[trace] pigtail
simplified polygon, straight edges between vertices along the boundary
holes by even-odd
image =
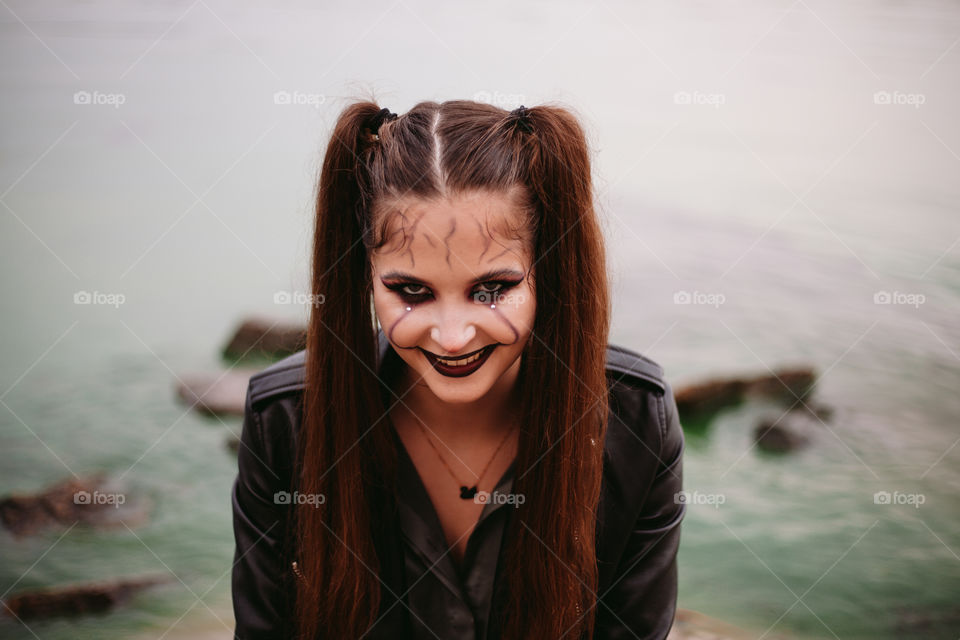
[[[542,566],[540,579],[530,584],[517,570],[508,582],[524,585],[527,612],[519,606],[505,615],[506,621],[530,615],[529,604],[554,603],[555,609],[532,624],[545,637],[555,637],[569,630],[572,638],[592,637],[598,576],[595,553],[595,524],[602,485],[602,448],[591,443],[604,442],[608,405],[605,383],[605,356],[609,327],[609,303],[602,233],[594,212],[589,152],[582,128],[568,110],[548,106],[520,107],[508,115],[527,157],[523,179],[535,202],[535,287],[538,310],[521,377],[526,388],[542,392],[524,394],[527,420],[549,415],[553,424],[568,425],[571,433],[557,433],[548,428],[528,435],[529,446],[521,445],[521,451],[548,451],[542,460],[522,460],[520,466],[545,467],[523,477],[516,491],[545,498],[527,503],[522,527],[516,528],[515,559],[507,563],[508,570],[521,566],[520,553],[529,554],[524,563]],[[566,528],[552,525],[558,513],[563,513],[569,524]],[[548,478],[563,478],[559,487]],[[571,570],[579,579],[571,581]]]
[[[301,570],[307,579],[297,581],[296,612],[299,637],[312,640],[322,627],[326,638],[360,637],[374,621],[379,607],[380,593],[374,570],[379,564],[371,536],[369,477],[374,443],[360,437],[381,413],[376,376],[367,366],[376,359],[376,333],[369,301],[371,287],[367,251],[363,242],[369,205],[368,159],[378,142],[370,126],[381,109],[372,102],[352,104],[341,113],[327,146],[317,191],[312,273],[312,298],[324,302],[312,305],[308,329],[306,367],[307,393],[304,398],[304,419],[297,449],[297,468],[301,493],[324,495],[324,503],[294,505]]]

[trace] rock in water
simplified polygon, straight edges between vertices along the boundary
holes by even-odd
[[[806,394],[813,388],[816,377],[814,370],[808,366],[788,369],[780,369],[770,375],[760,376],[748,381],[746,393],[782,402],[791,405]]]
[[[4,600],[7,616],[15,616],[21,620],[93,613],[102,613],[126,601],[135,593],[150,586],[171,581],[169,576],[159,575],[133,579],[121,579],[103,582],[72,585],[22,592]]]
[[[781,369],[772,374],[753,377],[727,378],[712,379],[701,383],[683,386],[675,389],[675,397],[682,420],[704,420],[724,408],[738,404],[748,397],[755,398],[768,398],[782,404],[791,405],[811,390],[815,381],[815,374],[812,368],[800,367],[799,368]]]
[[[809,443],[819,421],[816,417],[804,411],[795,410],[778,417],[769,418],[761,421],[755,429],[754,436],[759,448],[768,452],[783,453],[794,451],[805,446]]]
[[[104,482],[105,474],[101,472],[83,477],[69,478],[36,494],[11,494],[0,500],[0,522],[17,537],[30,535],[50,526],[68,526],[78,522],[91,525],[108,527],[139,524],[146,518],[145,504],[134,505],[128,501],[128,495],[124,492],[107,490]]]
[[[244,412],[246,393],[250,377],[260,369],[254,368],[235,368],[224,372],[211,374],[191,374],[183,376],[178,381],[176,387],[178,398],[187,405],[202,413],[210,415],[226,415],[243,416]]]
[[[228,359],[251,358],[255,357],[276,358],[291,354],[305,347],[306,341],[306,325],[282,320],[272,320],[264,318],[249,318],[243,322],[223,350],[223,356]]]
[[[747,382],[741,379],[716,379],[697,384],[684,386],[675,391],[675,398],[680,414],[685,417],[690,418],[712,414],[726,407],[737,404],[742,401]]]

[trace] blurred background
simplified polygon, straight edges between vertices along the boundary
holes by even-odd
[[[205,416],[178,401],[176,390],[189,374],[222,372],[236,365],[221,352],[242,319],[255,315],[303,324],[309,311],[296,292],[308,292],[313,185],[331,127],[343,106],[372,92],[383,106],[401,114],[421,100],[478,99],[509,109],[555,101],[574,110],[588,132],[615,296],[612,341],[657,360],[676,389],[720,378],[770,376],[781,367],[808,367],[815,375],[816,415],[796,446],[781,454],[757,445],[755,426],[790,407],[760,398],[732,404],[705,421],[686,420],[685,484],[689,507],[681,536],[679,606],[732,626],[753,638],[956,638],[960,633],[960,141],[960,7],[956,2],[762,2],[422,3],[404,0],[350,4],[218,2],[1,2],[0,17],[2,141],[0,145],[0,452],[0,494],[34,494],[63,481],[105,472],[134,510],[116,526],[52,525],[26,536],[0,529],[0,594],[7,599],[37,589],[148,575],[167,578],[105,614],[0,620],[0,636],[12,638],[228,638],[233,630],[229,574],[234,548],[229,497],[237,462],[227,443],[240,432],[239,416]]]

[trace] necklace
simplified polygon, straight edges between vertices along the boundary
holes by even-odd
[[[460,487],[460,498],[466,500],[473,499],[478,491],[478,484],[485,474],[490,465],[497,455],[515,428],[509,429],[501,441],[493,455],[487,463],[477,480],[475,484],[471,487],[461,484],[459,480],[443,457],[433,443],[426,430],[419,420],[416,420],[417,423],[431,447],[435,452],[450,474]]]

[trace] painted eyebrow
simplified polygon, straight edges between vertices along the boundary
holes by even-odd
[[[495,280],[521,280],[524,276],[523,272],[508,268],[502,268],[488,271],[477,277],[474,282],[478,284]],[[380,279],[385,284],[400,281],[419,284],[426,286],[431,286],[429,282],[416,277],[411,274],[401,271],[393,270],[382,275]]]

